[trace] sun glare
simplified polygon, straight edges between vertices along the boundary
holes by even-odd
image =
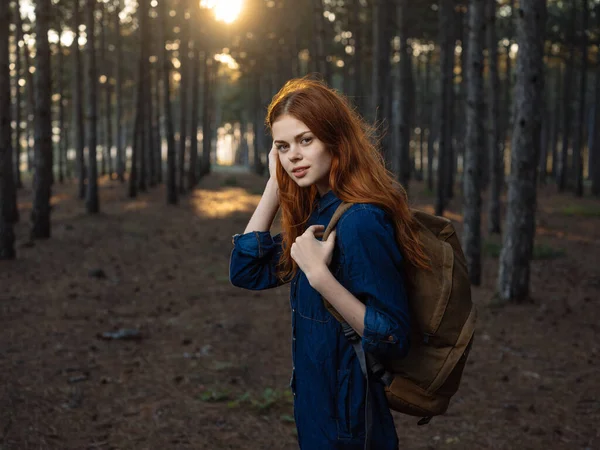
[[[200,5],[206,8],[213,9],[216,19],[227,23],[231,23],[235,21],[239,15],[242,9],[243,0],[201,0]]]

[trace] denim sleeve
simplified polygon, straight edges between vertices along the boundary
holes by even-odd
[[[339,243],[344,256],[344,264],[349,291],[366,305],[362,343],[365,351],[383,359],[400,359],[407,355],[410,343],[410,315],[402,268],[402,256],[394,235],[394,225],[385,215],[384,211],[375,207],[361,205],[358,209],[349,211],[337,226]]]
[[[232,240],[234,246],[230,256],[229,275],[230,281],[234,286],[251,290],[262,290],[276,287],[282,284],[276,276],[276,266],[282,252],[282,242],[281,233],[273,236],[267,231],[254,231],[247,233],[234,235]]]

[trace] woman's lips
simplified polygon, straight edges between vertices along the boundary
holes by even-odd
[[[309,169],[308,166],[307,168],[301,169],[293,172],[294,176],[297,178],[301,178],[306,175],[306,174]]]

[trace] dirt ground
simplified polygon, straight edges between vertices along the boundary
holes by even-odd
[[[155,188],[133,200],[126,198],[126,186],[104,180],[101,190],[101,215],[86,216],[83,203],[73,198],[75,185],[54,186],[51,240],[29,242],[30,188],[19,192],[18,260],[0,263],[0,449],[297,449],[288,382],[291,372],[289,286],[257,293],[232,287],[227,278],[232,235],[242,232],[260,197],[265,180],[247,173],[213,173],[176,206],[166,206],[164,187]],[[479,313],[477,336],[461,387],[447,414],[420,428],[414,418],[395,414],[401,449],[600,449],[600,344],[598,339],[600,324],[600,202],[556,194],[554,186],[540,189],[537,243],[543,258],[532,263],[531,302],[500,307],[492,301],[498,269],[497,240],[486,238],[482,286],[472,289]],[[432,199],[421,183],[411,184],[412,204],[431,211]],[[460,199],[456,199],[447,213],[461,227]],[[121,330],[128,339],[110,339],[110,333]]]

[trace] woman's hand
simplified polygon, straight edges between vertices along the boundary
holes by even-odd
[[[320,241],[315,238],[315,232],[326,228],[322,225],[311,225],[303,234],[297,238],[291,247],[291,256],[305,274],[309,281],[320,273],[328,269],[329,264],[331,263],[336,234],[334,229],[330,234],[327,241]]]
[[[270,179],[274,180],[274,182],[277,186],[276,167],[276,161],[278,157],[277,149],[273,146],[268,156],[269,167],[269,175]]]

